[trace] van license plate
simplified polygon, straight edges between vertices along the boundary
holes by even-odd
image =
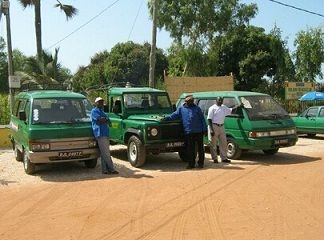
[[[277,139],[279,140],[275,140],[274,143],[275,145],[279,145],[288,144],[288,139]]]
[[[83,153],[82,151],[76,151],[72,152],[60,152],[59,151],[58,156],[62,158],[67,158],[80,157],[84,154]]]

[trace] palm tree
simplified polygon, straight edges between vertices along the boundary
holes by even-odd
[[[21,82],[22,86],[30,85],[30,84],[34,85],[38,88],[46,88],[57,87],[59,84],[62,88],[71,78],[71,73],[58,62],[58,55],[59,49],[55,49],[55,52],[53,56],[51,54],[44,51],[42,53],[42,61],[35,57],[30,57],[26,58],[22,71],[15,72],[15,74],[21,78]]]
[[[34,7],[35,15],[35,25],[36,41],[37,53],[37,57],[40,62],[42,62],[43,51],[42,47],[42,43],[41,22],[41,0],[18,0],[23,7],[25,8],[29,6]],[[63,4],[58,0],[56,0],[57,2],[58,3],[53,6],[58,8],[65,13],[67,20],[71,19],[72,18],[77,14],[78,10],[71,5],[67,5]]]

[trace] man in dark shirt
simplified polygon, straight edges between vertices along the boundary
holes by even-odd
[[[172,120],[181,119],[183,124],[183,128],[185,136],[185,143],[186,151],[188,159],[188,164],[187,169],[191,169],[195,167],[195,147],[197,143],[199,157],[198,164],[198,168],[203,168],[204,164],[205,155],[204,150],[203,136],[207,134],[207,126],[201,109],[194,103],[194,99],[192,95],[188,95],[185,99],[185,103],[169,116],[165,117],[164,120]]]

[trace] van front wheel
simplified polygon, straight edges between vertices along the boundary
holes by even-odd
[[[129,138],[128,145],[127,153],[128,155],[128,159],[132,166],[136,167],[140,167],[141,166],[145,163],[146,157],[145,147],[144,146],[140,139],[136,136],[132,136]]]
[[[232,138],[227,138],[227,158],[232,159],[238,159],[241,155],[242,151]]]
[[[268,155],[272,155],[276,154],[279,150],[279,148],[277,148],[273,149],[263,150],[264,154]]]
[[[89,168],[95,168],[97,164],[97,159],[93,159],[89,160],[85,160],[84,162],[86,167]]]
[[[25,172],[30,175],[34,173],[35,173],[35,164],[31,163],[27,153],[26,154],[26,150],[25,149],[24,154],[23,163]]]
[[[15,143],[14,147],[14,151],[15,159],[20,162],[23,161],[23,154],[17,147]]]

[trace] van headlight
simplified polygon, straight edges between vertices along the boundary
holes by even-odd
[[[45,151],[50,150],[50,144],[48,143],[31,143],[31,147],[32,151]]]
[[[97,146],[97,142],[94,140],[89,140],[88,143],[89,148],[93,148]]]

